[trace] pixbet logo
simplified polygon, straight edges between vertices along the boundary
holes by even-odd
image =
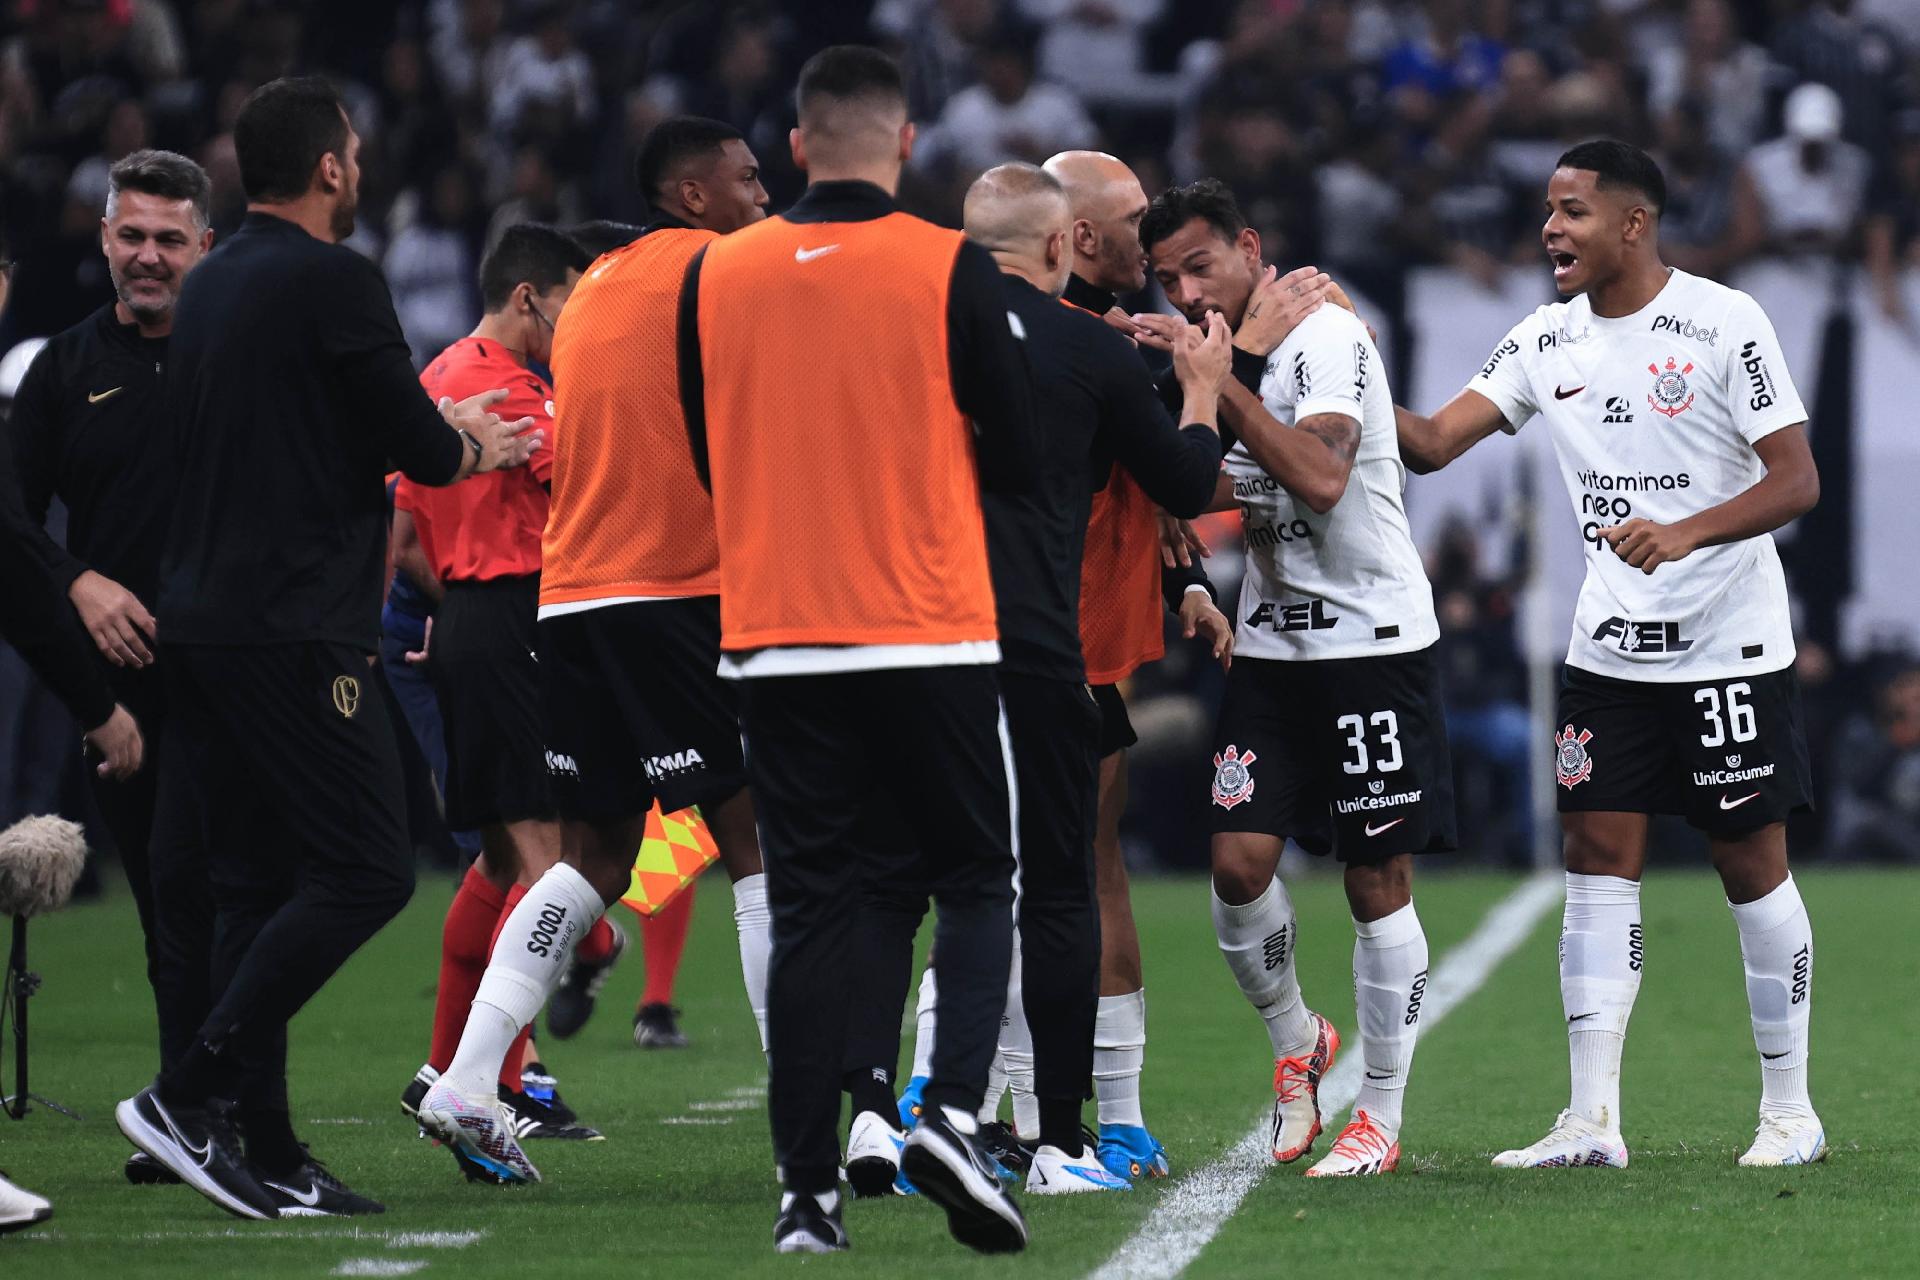
[[[1698,326],[1689,318],[1683,318],[1675,316],[1662,316],[1656,318],[1651,327],[1651,332],[1667,332],[1682,337],[1702,342],[1711,347],[1716,345],[1719,332],[1717,328],[1709,330]]]

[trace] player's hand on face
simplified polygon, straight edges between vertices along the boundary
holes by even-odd
[[[508,393],[505,389],[493,389],[455,403],[449,398],[441,398],[440,407],[443,416],[455,430],[467,430],[481,445],[481,454],[473,469],[475,473],[524,466],[544,440],[544,432],[533,429],[535,420],[529,416],[505,421],[491,407],[505,399]]]
[[[103,757],[96,770],[101,777],[123,781],[141,769],[144,758],[144,742],[138,726],[133,717],[124,706],[116,704],[108,720],[85,735],[85,741]]]
[[[1330,277],[1313,267],[1300,267],[1280,277],[1275,267],[1268,266],[1252,293],[1233,343],[1237,348],[1265,357],[1277,348],[1300,322],[1330,299],[1334,285]]]
[[[1210,547],[1189,521],[1174,517],[1163,511],[1156,511],[1163,565],[1169,568],[1190,568],[1194,557],[1211,558]]]
[[[1174,352],[1176,344],[1189,326],[1183,318],[1156,312],[1135,313],[1130,319],[1136,328],[1135,340],[1139,345],[1167,352]]]
[[[1231,332],[1218,312],[1209,312],[1204,330],[1197,326],[1187,326],[1174,348],[1174,368],[1182,387],[1210,394],[1217,394],[1231,370]]]
[[[143,668],[154,663],[153,645],[157,638],[157,622],[133,593],[120,584],[92,570],[80,574],[69,587],[68,594],[86,629],[105,658],[118,667]]]
[[[1223,670],[1231,668],[1234,642],[1231,624],[1225,616],[1214,604],[1206,592],[1195,590],[1187,593],[1182,602],[1179,613],[1184,636],[1190,639],[1200,636],[1209,646],[1213,657],[1221,663]]]
[[[1697,547],[1677,525],[1665,525],[1636,517],[1616,526],[1608,526],[1598,530],[1598,536],[1605,539],[1619,557],[1631,566],[1649,575],[1661,564],[1681,560]]]

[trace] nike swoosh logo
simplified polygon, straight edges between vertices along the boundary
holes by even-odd
[[[1596,1011],[1572,1016],[1568,1018],[1568,1022],[1575,1022],[1598,1016]]]
[[[300,1204],[307,1207],[316,1207],[321,1196],[317,1186],[309,1187],[304,1193],[279,1183],[268,1181],[266,1185],[275,1190],[281,1191]]]
[[[1720,797],[1719,806],[1722,811],[1734,809],[1758,797],[1761,793],[1757,791],[1737,800],[1730,801],[1728,797],[1724,796]]]
[[[1369,837],[1375,837],[1403,823],[1406,819],[1398,818],[1376,827],[1370,823],[1365,826],[1365,834]]]
[[[1043,1169],[1037,1168],[1033,1168],[1033,1174],[1038,1180],[1039,1185],[1050,1185],[1049,1180]]]
[[[109,398],[123,390],[125,386],[117,386],[102,392],[89,394],[87,398],[89,404],[94,404]]]
[[[813,249],[796,248],[794,259],[797,263],[806,263],[839,250],[841,246],[837,244],[833,244]]]
[[[1376,1081],[1391,1079],[1392,1073],[1384,1074],[1377,1074],[1369,1071],[1365,1073],[1365,1079]]]
[[[1784,1052],[1772,1054],[1762,1054],[1763,1060],[1772,1061],[1787,1056],[1788,1051],[1782,1051]]]
[[[1586,383],[1570,390],[1563,390],[1557,384],[1553,394],[1557,400],[1564,400],[1579,394],[1586,389]]]

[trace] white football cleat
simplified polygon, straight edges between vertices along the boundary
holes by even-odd
[[[0,1234],[27,1228],[50,1219],[53,1211],[50,1201],[0,1176]]]
[[[1390,1172],[1396,1168],[1400,1154],[1400,1146],[1395,1136],[1377,1126],[1365,1110],[1356,1110],[1352,1119],[1336,1139],[1329,1153],[1305,1172],[1307,1177],[1364,1176]]]
[[[1552,1130],[1539,1141],[1524,1148],[1504,1151],[1493,1157],[1492,1165],[1501,1168],[1628,1167],[1629,1154],[1622,1137],[1617,1131],[1604,1130],[1569,1110],[1562,1110]]]
[[[1337,1031],[1327,1019],[1310,1011],[1308,1015],[1315,1032],[1315,1041],[1306,1053],[1276,1060],[1273,1080],[1275,1099],[1272,1121],[1272,1153],[1276,1162],[1290,1163],[1309,1153],[1322,1128],[1318,1099],[1318,1088],[1322,1078],[1333,1065],[1341,1042]]]
[[[882,1116],[872,1111],[862,1111],[852,1121],[847,1146],[845,1175],[857,1198],[869,1198],[894,1194],[896,1181],[899,1177],[901,1154],[906,1135],[897,1130]]]
[[[1741,1167],[1775,1167],[1805,1165],[1823,1161],[1828,1153],[1822,1124],[1815,1115],[1795,1116],[1762,1113],[1753,1145],[1737,1161]]]
[[[1058,1146],[1042,1145],[1036,1150],[1027,1174],[1025,1189],[1029,1195],[1059,1195],[1107,1191],[1131,1191],[1131,1182],[1112,1173],[1100,1160],[1095,1148],[1083,1144],[1082,1154],[1071,1158]]]
[[[468,1180],[506,1185],[539,1182],[542,1176],[525,1154],[516,1136],[516,1115],[496,1097],[471,1098],[455,1090],[443,1076],[428,1091],[418,1106],[417,1121],[423,1134],[446,1146]]]

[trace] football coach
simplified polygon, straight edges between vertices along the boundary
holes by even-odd
[[[298,1144],[286,1119],[286,1023],[410,897],[413,875],[395,730],[368,666],[378,645],[386,528],[384,475],[390,466],[433,486],[526,461],[541,438],[528,419],[506,422],[488,410],[504,390],[435,407],[417,381],[385,281],[375,266],[339,243],[354,229],[360,144],[336,92],[318,77],[270,81],[247,99],[233,133],[248,210],[241,227],[187,278],[176,312],[164,413],[178,472],[173,517],[160,564],[161,663],[172,717],[155,818],[154,855],[203,841],[216,914],[212,1012],[184,1056],[115,1112],[123,1134],[219,1206],[242,1218],[275,1218],[281,1206],[328,1213],[379,1212],[380,1205],[350,1193]],[[246,1155],[241,1157],[229,1117],[236,1100],[246,1116]]]

